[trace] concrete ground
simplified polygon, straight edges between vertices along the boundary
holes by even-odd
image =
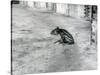
[[[13,74],[16,75],[30,74],[37,73],[57,72],[70,71],[90,70],[95,70],[97,67],[97,51],[96,46],[95,44],[91,45],[90,44],[90,23],[87,21],[81,19],[77,19],[72,17],[66,17],[68,16],[52,13],[47,11],[37,10],[28,9],[28,8],[18,5],[14,5],[12,11],[13,11],[12,16],[12,60],[13,58],[12,63]],[[59,36],[54,36],[50,34],[51,31],[57,27],[58,26],[67,30],[72,34],[75,40],[75,44],[73,45],[63,45],[56,43],[55,45],[54,43],[58,38],[59,40]]]

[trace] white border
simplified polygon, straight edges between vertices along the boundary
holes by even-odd
[[[9,71],[10,73],[10,53],[11,55],[10,50],[10,1],[8,0],[9,1],[5,0],[1,0],[3,1],[0,1],[0,75],[8,75],[6,74],[10,75]]]
[[[11,52],[10,40],[11,36],[10,38],[11,33],[10,35],[11,21],[10,17],[11,18],[10,12],[11,14],[10,9],[10,0],[0,0],[0,75],[10,75],[9,70],[10,72],[10,65],[11,67],[10,62],[11,64],[10,59],[10,52],[11,54],[10,50]],[[100,25],[100,19],[99,21],[100,17],[100,13],[99,15],[100,11],[100,4],[99,0],[27,0],[30,1],[41,1],[50,2],[65,3],[80,4],[85,4],[94,5],[98,5],[98,39],[99,42],[100,41],[100,29],[99,31]],[[49,74],[55,75],[59,74],[66,75],[66,74],[71,75],[81,75],[79,74],[84,75],[88,75],[88,74],[92,75],[96,74],[94,75],[99,75],[100,69],[96,70],[98,71],[79,71],[69,72],[65,72],[49,73],[45,73],[45,74],[46,75],[51,75]],[[99,59],[100,59],[100,50],[99,52],[100,47],[100,45],[99,47],[100,43],[98,42],[98,55]],[[35,74],[28,74],[31,75],[37,75]],[[43,74],[40,75],[44,75],[44,72]],[[99,64],[100,64],[100,62],[99,60]],[[98,66],[100,67],[100,65]]]

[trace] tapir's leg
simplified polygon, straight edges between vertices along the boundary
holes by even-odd
[[[59,40],[55,41],[57,42],[53,42],[56,43],[61,41]]]
[[[58,43],[61,44],[64,42],[61,40],[62,39],[58,40],[55,42],[54,43],[60,42]]]

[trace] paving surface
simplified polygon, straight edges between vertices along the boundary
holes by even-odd
[[[80,19],[76,19],[72,17],[68,17],[63,15],[51,13],[51,12],[35,10],[29,9],[19,5],[15,5],[13,6],[12,23],[12,55],[13,61],[12,59],[13,65],[13,74],[16,75],[30,74],[37,73],[55,72],[70,71],[89,70],[95,70],[97,67],[97,52],[95,44],[91,45],[90,44],[89,37],[90,39],[90,23],[87,21]],[[50,35],[50,32],[57,26],[58,26],[67,30],[72,34],[74,38],[76,43],[73,45],[63,45],[56,43],[55,45],[54,43],[58,38],[59,40],[59,36],[56,36]]]

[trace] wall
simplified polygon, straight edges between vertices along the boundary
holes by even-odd
[[[69,12],[69,16],[73,17],[77,17],[78,15],[78,5],[70,4],[68,4]]]
[[[57,9],[56,7],[56,12],[62,14],[66,14],[67,12],[66,13],[67,5],[68,4],[61,4],[59,3],[56,5]]]
[[[46,8],[46,3],[44,2],[36,2],[35,6],[37,7],[35,8]]]
[[[34,8],[34,2],[30,1],[27,1],[28,7],[33,8]]]
[[[29,7],[39,9],[43,9],[50,10],[56,13],[63,14],[67,15],[68,16],[79,18],[84,18],[85,14],[84,13],[84,5],[70,4],[59,3],[55,3],[41,2],[36,2],[32,1],[34,2],[30,1],[21,1],[21,4]],[[91,15],[91,14],[90,13],[90,15]]]
[[[78,5],[78,17],[80,18],[84,18],[85,14],[84,13],[84,5]]]

